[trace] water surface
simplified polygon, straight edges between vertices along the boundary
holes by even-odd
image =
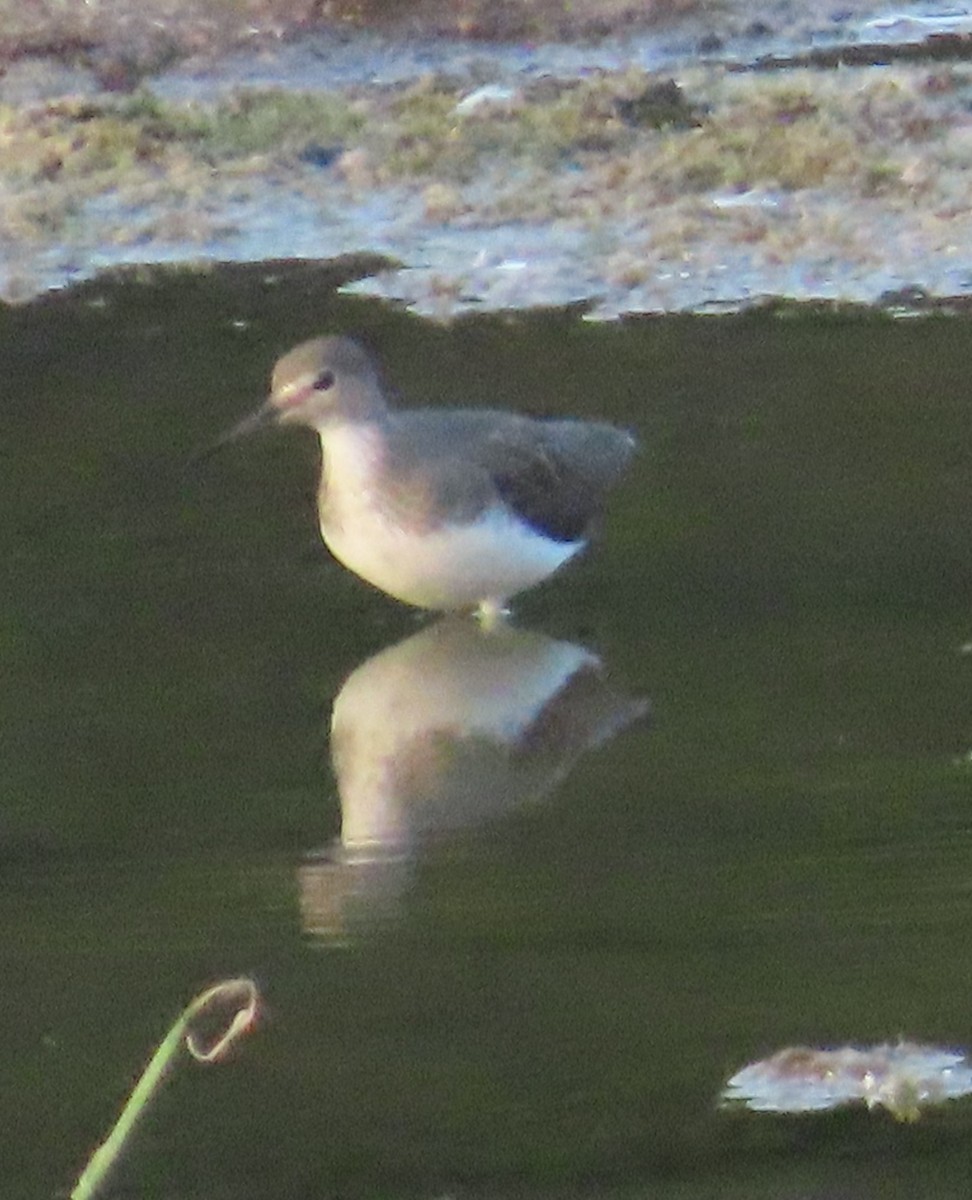
[[[281,268],[144,285],[104,284],[2,315],[0,439],[4,547],[0,918],[3,1195],[47,1196],[67,1186],[109,1124],[154,1043],[189,996],[220,976],[252,973],[266,994],[267,1019],[232,1063],[176,1077],[145,1123],[116,1184],[143,1196],[621,1196],[966,1195],[972,1110],[960,1101],[908,1127],[856,1109],[802,1119],[717,1111],[720,1086],[743,1063],[797,1041],[823,1046],[910,1038],[970,1046],[970,622],[968,322],[825,317],[684,318],[595,327],[570,314],[472,321],[447,330],[333,295],[313,271]],[[645,447],[594,554],[516,606],[529,652],[591,667],[626,715],[601,730],[586,707],[529,744],[546,759],[497,752],[471,759],[501,800],[435,833],[429,807],[386,861],[362,865],[339,844],[343,813],[330,757],[330,710],[348,678],[429,626],[331,563],[313,527],[314,439],[299,432],[268,434],[191,466],[191,453],[256,405],[278,352],[322,329],[366,335],[405,399],[603,416],[639,429]],[[429,776],[412,772],[411,814]]]

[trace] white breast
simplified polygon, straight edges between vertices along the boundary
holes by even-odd
[[[497,504],[470,525],[443,525],[432,532],[414,532],[404,528],[382,508],[374,487],[381,450],[379,432],[366,426],[347,426],[321,434],[328,505],[321,521],[322,536],[330,551],[343,565],[387,593],[407,603],[423,608],[446,610],[470,608],[485,603],[498,605],[553,573],[581,549],[584,542],[556,543],[542,536]]]

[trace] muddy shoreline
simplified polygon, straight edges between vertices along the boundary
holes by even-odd
[[[62,31],[6,43],[0,93],[0,297],[12,304],[119,267],[195,269],[221,261],[321,260],[361,254],[364,274],[349,290],[393,299],[442,320],[461,313],[580,303],[601,320],[629,313],[735,309],[773,299],[915,308],[972,296],[972,79],[972,15],[862,3],[836,14],[815,6],[671,6],[655,20],[633,25],[629,8],[578,6],[571,41],[487,40],[424,28],[301,19],[248,25],[203,38],[191,21],[155,25],[155,36],[179,29],[166,54],[148,51],[145,31],[121,20],[115,30]],[[596,15],[599,37],[581,35]]]

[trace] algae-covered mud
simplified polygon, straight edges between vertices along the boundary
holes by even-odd
[[[0,294],[14,301],[115,266],[368,255],[359,291],[394,297],[430,314],[583,302],[597,315],[743,306],[766,297],[894,304],[963,297],[970,291],[972,215],[969,35],[972,15],[861,2],[836,13],[821,5],[622,5],[616,3],[418,6],[367,4],[209,10],[170,2],[157,13],[115,11],[114,23],[96,6],[54,6],[41,17],[5,12],[4,72],[0,82]]]

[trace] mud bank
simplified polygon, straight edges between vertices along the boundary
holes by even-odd
[[[348,24],[253,26],[248,36],[177,46],[166,56],[124,56],[126,34],[40,42],[8,54],[0,89],[0,295],[17,302],[107,269],[289,258],[327,260],[355,253],[386,265],[349,286],[445,319],[459,312],[584,303],[593,316],[742,307],[768,298],[903,305],[966,297],[972,290],[972,66],[968,62],[972,14],[861,4],[832,16],[823,6],[669,6],[661,23],[632,27],[630,11],[615,8],[594,39],[554,42],[469,40],[418,29],[361,29]]]

